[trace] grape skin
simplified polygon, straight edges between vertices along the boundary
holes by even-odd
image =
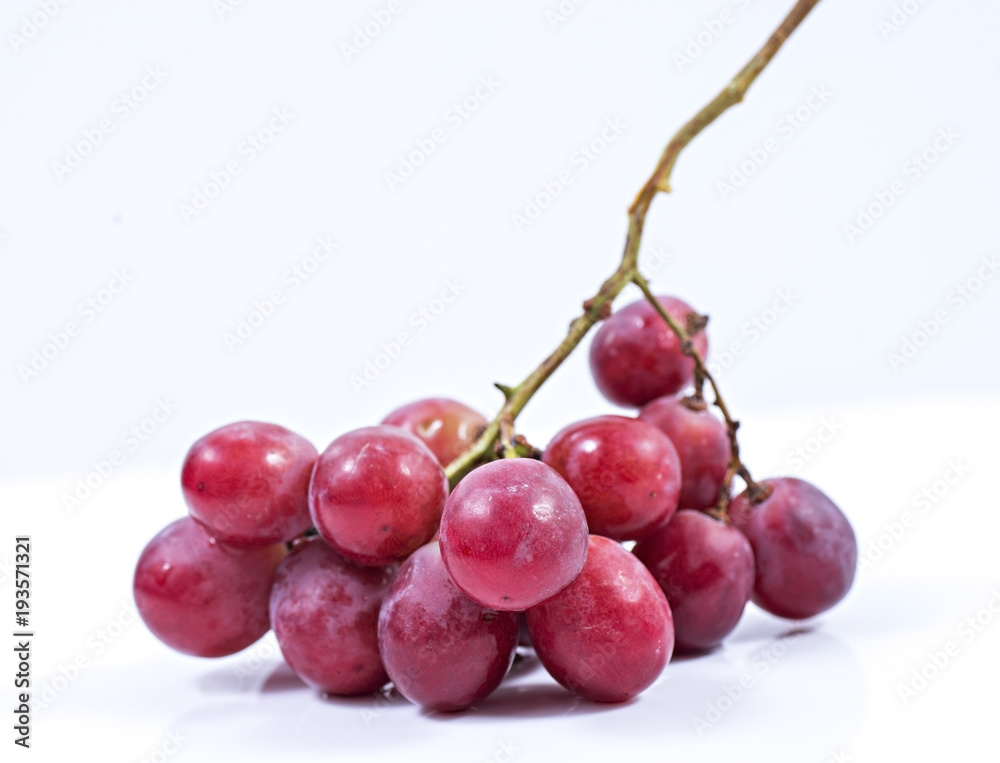
[[[278,568],[270,598],[270,616],[272,627],[286,662],[305,683],[328,694],[347,695],[375,692],[389,680],[380,659],[377,632],[379,609],[392,579],[392,568],[361,567],[344,559],[331,549],[321,538],[315,537],[298,543]]]
[[[670,439],[654,426],[642,420],[619,416],[599,416],[571,424],[557,433],[543,454],[543,461],[560,473],[580,499],[591,533],[603,535],[620,541],[639,539],[669,519],[677,509],[682,476],[681,466],[676,449]]]
[[[412,433],[428,446],[442,466],[447,466],[472,445],[478,435],[488,424],[487,419],[475,410],[457,401],[447,398],[429,398],[413,402],[396,409],[383,419],[382,424],[401,427]]]
[[[620,406],[638,408],[658,397],[675,394],[691,383],[694,369],[693,361],[683,355],[678,339],[667,324],[648,301],[642,300],[626,306],[603,322],[592,341],[589,358],[592,375],[601,393],[610,401]],[[695,315],[694,311],[686,302],[670,296],[658,296],[657,300],[669,314],[685,327],[687,315]],[[708,344],[705,332],[701,331],[692,337],[693,345],[703,359],[707,356]]]
[[[413,435],[397,427],[380,425],[353,430],[335,439],[317,460],[309,487],[310,513],[320,536],[344,557],[361,565],[382,566],[403,560],[435,534],[448,491],[448,481],[442,468],[426,445]]]
[[[758,505],[751,504],[746,491],[735,498],[729,510],[733,525],[746,535],[753,549],[756,571],[752,601],[772,614],[789,619],[807,619],[827,610],[842,600],[851,587],[856,573],[858,549],[854,531],[844,514],[823,492],[804,480],[788,477],[765,480],[759,484],[773,489],[771,495]]]
[[[204,526],[188,516],[167,526],[148,543],[139,558],[133,580],[133,589],[138,612],[149,630],[165,644],[182,653],[205,657],[220,657],[236,653],[256,642],[269,630],[268,600],[275,571],[287,552],[284,544],[250,548],[231,547],[215,539]]]
[[[571,582],[582,569],[587,551],[587,523],[580,501],[566,482],[555,470],[541,462],[525,458],[512,458],[493,461],[475,469],[458,484],[446,504],[441,520],[440,541],[444,562],[455,583],[467,596],[481,605],[504,611],[521,611],[554,595]]]
[[[730,444],[725,424],[707,410],[693,410],[678,397],[661,397],[647,404],[640,410],[639,417],[654,425],[670,438],[677,450],[682,475],[679,501],[680,509],[706,510],[715,506],[727,471],[730,457]]]
[[[666,594],[673,615],[677,651],[696,651],[714,648],[736,627],[750,598],[754,581],[754,559],[750,544],[740,531],[706,514],[683,508],[664,526],[635,545],[633,553],[650,571]]]
[[[432,542],[415,552],[401,567],[383,603],[379,618],[378,635],[383,663],[397,690],[409,700],[431,710],[451,712],[465,709],[487,696],[499,685],[512,663],[518,639],[518,614],[511,612],[500,612],[482,607],[464,596],[453,582],[444,565],[438,543]]]
[[[315,447],[304,438],[281,426],[260,422],[245,421],[229,424],[213,431],[196,441],[186,455],[182,469],[182,490],[191,515],[207,527],[216,538],[230,545],[249,546],[265,546],[292,540],[306,531],[311,523],[308,510],[307,491],[313,465],[318,455]]]
[[[526,612],[527,627],[537,656],[554,679],[571,691],[595,702],[623,702],[637,695],[653,683],[669,661],[674,648],[674,627],[670,608],[662,589],[639,560],[618,543],[602,536],[590,535],[586,565],[578,577],[558,595]]]

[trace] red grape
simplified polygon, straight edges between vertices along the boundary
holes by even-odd
[[[528,629],[537,657],[555,680],[572,691],[590,700],[601,702],[621,702],[634,697],[654,682],[670,659],[674,643],[674,630],[670,608],[662,590],[640,561],[616,542],[602,536],[590,535],[586,562],[580,575],[557,596],[525,612]]]
[[[543,460],[564,478],[580,499],[591,533],[603,535],[620,541],[638,539],[669,518],[677,508],[681,479],[681,467],[675,447],[668,437],[651,424],[643,420],[611,415],[587,419],[570,425],[556,434],[544,453]]]
[[[269,630],[268,600],[275,571],[286,554],[285,544],[266,547],[236,548],[219,542],[199,523],[187,516],[169,525],[152,539],[140,555],[134,575],[133,586],[137,610],[150,631],[167,645],[183,653],[205,657],[218,657],[233,654],[251,645]]]
[[[639,407],[658,397],[674,394],[692,382],[694,368],[693,361],[683,355],[679,342],[667,324],[648,301],[644,300],[626,306],[604,321],[594,337],[590,350],[590,367],[599,390],[609,401],[625,407]],[[686,316],[696,314],[685,302],[670,296],[657,296],[658,301],[668,313],[686,327]],[[693,345],[703,359],[707,353],[707,337],[702,330],[692,337]]]
[[[438,543],[429,543],[414,553],[401,567],[383,603],[379,619],[378,632],[382,661],[397,690],[412,702],[432,710],[453,711],[465,709],[489,694],[498,686],[510,667],[518,638],[518,614],[511,612],[500,612],[481,607],[463,595],[453,582],[444,566]]]
[[[671,397],[661,397],[645,405],[638,416],[656,426],[670,438],[677,450],[681,468],[680,508],[702,510],[715,506],[726,474],[730,457],[730,446],[725,424],[707,410],[703,401],[700,407],[686,399]]]
[[[389,681],[380,659],[377,635],[379,609],[392,578],[392,569],[358,566],[340,557],[321,538],[315,537],[297,544],[278,569],[270,596],[270,617],[272,626],[286,662],[307,684],[329,694],[346,695],[374,692]]]
[[[216,538],[230,545],[263,546],[290,540],[304,533],[310,526],[307,493],[310,476],[317,454],[315,447],[302,437],[279,425],[246,421],[226,425],[202,437],[188,451],[182,469],[182,490],[192,516],[207,527]]]
[[[752,601],[772,614],[791,619],[806,619],[829,609],[844,597],[852,585],[857,565],[857,541],[851,525],[839,508],[821,491],[809,483],[796,478],[785,477],[765,480],[761,484],[771,489],[771,494],[761,503],[753,506],[746,491],[734,500],[729,509],[733,525],[744,533],[752,546],[755,559],[756,576]]]
[[[582,568],[587,551],[587,523],[580,501],[566,482],[555,470],[541,462],[526,458],[495,460],[475,469],[458,484],[445,506],[440,531],[441,552],[448,570],[456,584],[467,596],[481,605],[507,611],[520,611],[551,597],[571,582]]]
[[[413,402],[398,408],[383,419],[382,424],[402,427],[422,440],[431,450],[442,466],[446,466],[464,452],[475,440],[479,433],[488,423],[487,419],[476,411],[457,401],[446,398],[430,398]]]
[[[673,615],[677,650],[704,650],[717,646],[736,626],[750,597],[754,580],[754,559],[750,544],[740,531],[706,514],[692,510],[684,509],[677,512],[669,522],[635,546],[633,553],[651,572],[666,594]]]
[[[317,460],[309,488],[309,508],[318,532],[339,554],[357,563],[372,566],[382,566],[403,560],[434,536],[448,492],[448,481],[442,468],[425,444],[409,432],[393,426],[374,426],[354,430],[335,439]]]

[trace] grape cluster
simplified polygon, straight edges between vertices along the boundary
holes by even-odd
[[[590,364],[597,386],[612,403],[639,409],[635,417],[607,415],[580,420],[559,431],[540,457],[485,458],[450,490],[445,468],[468,449],[489,423],[481,414],[453,400],[418,400],[391,413],[379,424],[344,433],[320,453],[304,438],[278,425],[247,421],[224,426],[199,439],[186,454],[181,482],[190,515],[167,526],[142,551],[133,579],[137,608],[150,630],[167,645],[187,654],[215,657],[239,652],[273,629],[287,664],[309,685],[333,696],[371,693],[391,682],[398,692],[421,706],[438,711],[464,710],[489,695],[506,676],[519,643],[529,645],[554,679],[576,694],[597,702],[623,702],[651,686],[677,651],[702,651],[716,647],[736,626],[749,600],[781,618],[808,619],[840,602],[853,582],[858,552],[853,529],[836,505],[815,486],[788,476],[757,482],[729,501],[735,453],[726,427],[696,394],[684,395],[695,380],[695,365],[675,334],[648,301],[631,304],[603,322],[591,345]],[[694,328],[691,344],[703,358],[708,340],[691,306],[674,297],[658,297],[667,313]]]

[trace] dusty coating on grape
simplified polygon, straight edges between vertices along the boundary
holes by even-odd
[[[633,553],[650,571],[665,593],[673,615],[677,651],[706,650],[717,646],[738,624],[752,593],[755,571],[753,554],[749,542],[738,530],[702,512],[685,509],[676,513],[667,524],[635,545]]]
[[[526,612],[527,627],[537,655],[551,676],[569,690],[596,702],[623,702],[637,695],[657,679],[670,659],[674,645],[674,629],[671,611],[663,591],[640,561],[618,543],[602,536],[590,535],[586,565],[578,577],[558,595]]]
[[[233,654],[251,645],[269,630],[268,600],[275,571],[288,552],[283,544],[260,548],[234,548],[216,541],[201,524],[188,516],[170,524],[150,541],[141,554],[134,573],[133,588],[137,609],[145,624],[156,637],[177,651],[201,657],[218,657]]]
[[[677,450],[680,463],[682,479],[678,503],[680,509],[706,510],[715,506],[726,474],[730,458],[730,445],[725,424],[707,410],[692,410],[678,397],[664,397],[651,401],[640,410],[639,417],[651,423],[670,438]]]
[[[297,544],[277,570],[270,598],[270,614],[271,624],[285,660],[291,669],[310,686],[329,694],[348,695],[374,692],[389,681],[381,661],[377,636],[379,609],[392,579],[392,569],[385,567],[364,567],[348,562],[331,549],[321,538],[314,537]]]
[[[466,709],[495,690],[510,668],[518,638],[518,615],[512,612],[500,612],[482,607],[465,597],[452,581],[443,564],[438,543],[432,542],[418,550],[402,565],[382,605],[378,631],[382,660],[397,690],[411,701],[429,709],[448,712]]]
[[[770,496],[758,505],[751,505],[746,492],[736,497],[729,509],[733,524],[746,535],[753,549],[756,571],[752,601],[774,615],[791,619],[806,619],[827,610],[842,600],[851,587],[856,573],[858,551],[856,538],[850,523],[832,500],[810,483],[797,478],[783,477],[765,480],[761,484],[772,488]]]
[[[477,468],[460,482],[446,503],[440,530],[441,553],[452,579],[467,596],[481,605],[504,611],[522,611],[554,595],[572,581],[583,567],[587,552],[587,523],[580,501],[567,483],[555,470],[541,462],[525,458],[495,460]]]
[[[403,560],[434,536],[448,492],[448,482],[443,469],[426,445],[410,433],[397,427],[381,425],[353,430],[335,439],[317,460],[309,487],[309,505],[311,516],[320,535],[338,553],[356,563],[371,566],[382,566]]]

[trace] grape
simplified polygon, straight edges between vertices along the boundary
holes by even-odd
[[[472,445],[478,435],[488,424],[488,420],[476,411],[457,401],[445,398],[431,398],[413,402],[395,410],[383,419],[382,424],[402,427],[422,440],[431,450],[442,466],[447,466]]]
[[[448,492],[448,481],[442,468],[426,445],[409,432],[393,426],[374,426],[354,430],[335,439],[317,460],[309,488],[309,508],[319,534],[342,556],[363,565],[382,566],[403,560],[434,536]]]
[[[525,458],[513,458],[494,461],[478,467],[460,482],[446,503],[440,527],[441,552],[448,570],[456,584],[469,598],[484,606],[505,611],[520,611],[551,597],[571,582],[582,569],[587,551],[587,523],[579,498],[555,470],[541,462]]]
[[[756,565],[756,576],[752,601],[772,614],[791,619],[806,619],[829,609],[844,597],[852,585],[856,570],[858,549],[855,534],[849,522],[838,507],[821,491],[809,483],[796,478],[784,477],[762,481],[762,485],[772,490],[770,496],[757,505],[751,504],[746,491],[736,497],[729,509],[733,525],[744,533],[752,546]]]
[[[226,425],[209,433],[194,443],[186,455],[182,470],[182,488],[191,516],[206,526],[215,537],[229,545],[264,546],[290,540],[304,533],[310,525],[307,497],[308,486],[317,451],[307,440],[285,428],[274,424],[246,421]]]
[[[136,567],[133,583],[135,602],[141,618],[153,634],[167,645],[183,653],[205,657],[219,657],[239,652],[261,638],[269,629],[268,602],[274,572],[286,554],[284,543],[266,547],[240,548],[228,546],[216,540],[204,526],[188,516],[169,525],[152,539],[141,554]]]
[[[358,566],[340,557],[321,538],[315,537],[298,543],[278,569],[270,596],[270,620],[285,661],[309,685],[329,694],[346,695],[375,692],[389,680],[380,659],[377,635],[379,609],[392,578],[392,569]]]
[[[725,424],[709,412],[703,402],[699,405],[689,400],[672,397],[661,397],[647,404],[641,410],[638,416],[657,427],[670,438],[677,450],[681,469],[680,508],[702,510],[715,506],[727,471],[730,457],[730,445]]]
[[[683,508],[664,526],[637,544],[632,552],[650,571],[666,594],[673,616],[677,649],[686,651],[710,649],[718,645],[736,626],[751,595],[754,579],[754,558],[749,542],[738,530],[706,514]]]
[[[674,630],[670,608],[662,590],[642,563],[618,543],[602,536],[590,535],[586,563],[580,575],[557,596],[525,612],[528,629],[537,657],[555,680],[570,690],[590,700],[601,702],[622,702],[635,696],[654,682],[670,659],[674,643]]]
[[[378,625],[379,644],[384,665],[397,690],[411,701],[431,710],[456,711],[465,709],[486,696],[497,687],[510,668],[518,638],[518,614],[511,612],[500,612],[479,606],[463,595],[453,582],[444,566],[438,543],[429,543],[417,551],[402,565],[383,602]]]
[[[626,407],[639,407],[658,397],[674,394],[692,382],[694,362],[683,355],[679,342],[667,324],[647,300],[631,303],[604,321],[594,337],[590,350],[590,367],[599,390],[611,402]],[[696,314],[685,302],[670,296],[657,296],[658,301],[668,313],[686,327],[686,316]],[[692,337],[693,345],[703,359],[707,353],[707,337],[702,330]]]
[[[619,416],[599,416],[572,424],[558,432],[544,452],[543,460],[564,478],[580,499],[591,533],[603,535],[620,541],[638,539],[669,518],[677,508],[681,479],[681,467],[675,447],[668,437],[647,421]]]

